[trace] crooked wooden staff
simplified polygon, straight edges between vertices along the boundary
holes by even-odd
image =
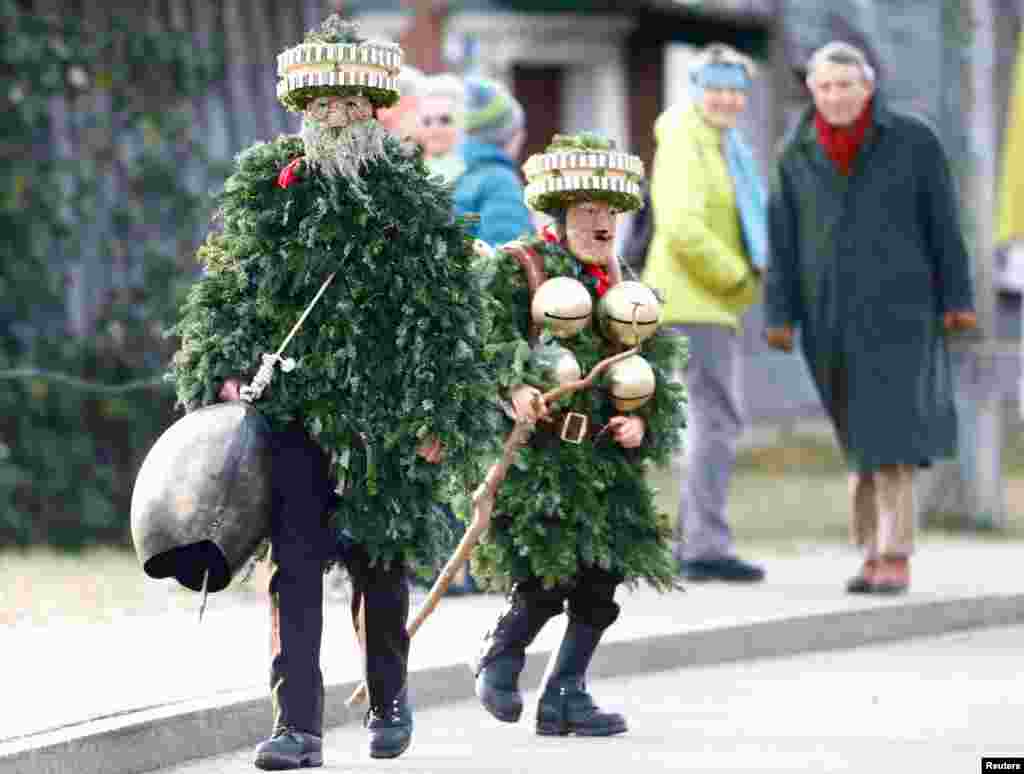
[[[479,539],[489,527],[497,492],[519,448],[525,443],[534,427],[534,422],[517,419],[514,427],[505,440],[501,457],[490,467],[484,479],[472,495],[472,519],[459,543],[432,586],[426,598],[407,626],[410,639],[434,611],[456,575],[469,558]],[[629,349],[606,358],[595,365],[585,377],[566,383],[543,394],[539,402],[546,406],[564,396],[589,387],[602,372],[612,365],[637,353],[641,347],[637,345]],[[365,653],[365,601],[361,599],[356,619],[357,633],[360,645]],[[364,680],[352,693],[345,704],[351,706],[365,702],[367,698],[367,686]],[[617,284],[622,278],[620,266],[616,256],[612,256],[608,266],[609,286]],[[634,308],[634,327],[636,313]]]
[[[497,492],[518,450],[526,441],[534,426],[532,422],[517,419],[514,427],[505,440],[501,457],[490,467],[483,481],[474,492],[472,499],[472,520],[452,555],[447,561],[424,601],[407,626],[408,635],[412,637],[436,608],[455,576],[469,558],[478,540],[489,527]],[[594,366],[586,377],[564,384],[543,394],[540,399],[545,406],[566,395],[588,387],[608,367],[638,352],[639,345],[604,359]],[[350,706],[362,703],[367,699],[367,688],[364,681],[355,690],[346,702]],[[357,619],[360,644],[365,649],[365,619],[364,602],[361,600]]]

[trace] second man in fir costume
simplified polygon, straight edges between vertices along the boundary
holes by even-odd
[[[485,708],[500,721],[516,722],[524,706],[518,683],[526,649],[549,620],[565,611],[569,617],[565,634],[548,667],[537,709],[536,728],[538,734],[604,736],[626,731],[623,715],[598,709],[587,690],[585,674],[603,634],[620,614],[614,595],[619,584],[644,580],[661,589],[673,588],[675,571],[666,529],[643,473],[646,463],[666,464],[677,445],[683,390],[669,379],[677,355],[673,338],[650,336],[657,324],[658,303],[652,292],[638,282],[613,285],[617,278],[612,252],[618,212],[639,207],[642,164],[638,158],[615,151],[607,140],[593,135],[555,138],[547,153],[532,157],[525,166],[528,205],[556,218],[546,237],[505,244],[482,269],[491,276],[490,288],[500,305],[492,330],[510,416],[537,421],[533,435],[498,491],[490,533],[475,552],[475,575],[510,590],[509,605],[485,638],[476,671],[476,691]],[[641,353],[613,366],[596,387],[582,390],[550,407],[537,403],[541,393],[589,371],[599,361],[636,343],[634,330],[644,339]]]

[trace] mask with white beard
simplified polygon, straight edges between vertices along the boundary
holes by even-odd
[[[371,162],[388,160],[385,149],[386,130],[374,119],[371,102],[365,96],[327,96],[314,99],[306,108],[301,133],[307,161],[328,177],[342,177],[360,193],[365,194],[362,171]]]

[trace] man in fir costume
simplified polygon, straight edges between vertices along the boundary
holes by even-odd
[[[657,298],[638,282],[623,283],[609,291],[617,269],[612,255],[617,213],[639,207],[642,163],[635,157],[615,152],[608,141],[595,135],[557,136],[547,152],[526,162],[527,204],[556,218],[543,237],[504,245],[484,264],[494,296],[500,303],[493,334],[510,415],[537,422],[534,433],[498,490],[490,533],[475,552],[474,573],[492,585],[510,586],[509,605],[485,639],[476,670],[476,693],[487,710],[501,721],[517,722],[524,706],[518,683],[527,648],[548,620],[566,610],[567,630],[547,669],[537,710],[538,734],[604,736],[626,731],[622,715],[600,710],[586,691],[585,673],[602,635],[620,613],[614,596],[617,585],[645,580],[660,590],[674,587],[675,566],[668,541],[668,527],[657,513],[652,490],[643,477],[646,463],[667,464],[678,444],[678,431],[682,426],[682,387],[668,379],[679,353],[668,337],[647,338],[639,355],[609,368],[601,387],[580,390],[548,407],[539,402],[540,393],[585,373],[604,358],[629,348],[633,328],[616,338],[611,314],[601,305],[627,284],[645,302],[641,321],[649,333],[657,323]],[[567,318],[584,320],[587,308],[597,308],[593,321],[581,330]],[[547,293],[560,284],[583,293],[582,297]],[[639,387],[643,397],[631,401],[617,391]],[[532,323],[546,319],[554,323],[541,331]],[[640,373],[639,385],[629,377]]]
[[[303,116],[302,136],[284,136],[241,152],[219,202],[223,229],[199,251],[207,272],[192,290],[177,329],[183,343],[173,365],[179,399],[188,408],[240,397],[252,399],[274,429],[273,492],[270,559],[272,736],[257,747],[255,765],[264,769],[298,768],[322,763],[323,681],[319,663],[324,568],[343,560],[353,581],[353,620],[363,640],[370,756],[381,758],[400,756],[411,740],[412,722],[407,690],[409,570],[431,571],[451,545],[450,529],[438,505],[447,487],[470,488],[482,478],[476,459],[501,433],[491,406],[496,385],[488,374],[480,332],[481,296],[469,270],[472,254],[463,228],[451,220],[451,194],[429,179],[421,158],[402,146],[374,120],[375,109],[394,103],[402,49],[359,39],[355,27],[333,16],[302,43],[278,56],[280,101]],[[321,289],[267,389],[246,384],[263,353],[275,351]]]

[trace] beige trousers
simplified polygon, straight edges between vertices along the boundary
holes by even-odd
[[[854,473],[849,476],[849,486],[852,503],[851,537],[854,543],[864,549],[866,558],[876,558],[880,556],[910,556],[913,551],[915,526],[915,506],[913,492],[913,476],[915,468],[909,465],[887,465],[872,473],[862,474]]]

